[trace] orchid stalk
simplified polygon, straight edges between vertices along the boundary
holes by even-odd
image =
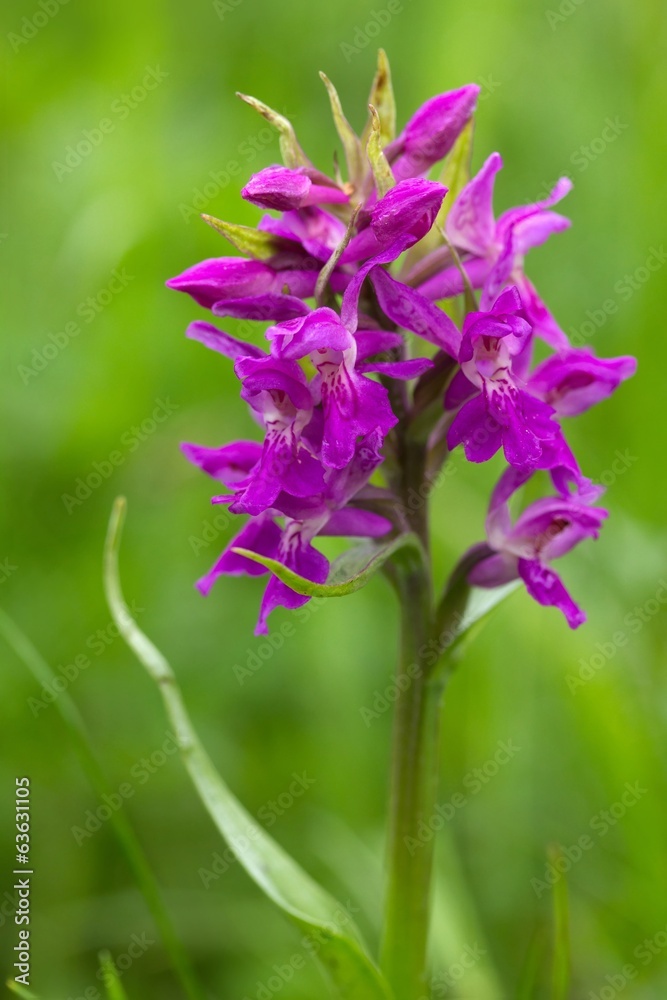
[[[263,211],[255,229],[204,217],[238,252],[197,263],[167,283],[219,319],[230,317],[263,324],[252,341],[240,341],[207,317],[193,320],[186,334],[231,361],[249,417],[247,438],[222,445],[183,444],[184,456],[220,484],[213,499],[246,521],[198,586],[204,595],[223,576],[267,577],[255,633],[266,634],[269,616],[278,608],[296,609],[315,596],[343,596],[359,589],[380,569],[395,588],[401,626],[388,830],[385,922],[379,958],[366,953],[364,979],[326,967],[337,995],[422,1000],[428,997],[428,943],[433,845],[412,849],[437,800],[441,704],[454,649],[474,617],[506,593],[508,584],[521,584],[540,605],[559,609],[572,629],[586,618],[551,564],[583,540],[597,538],[607,512],[595,505],[602,491],[582,472],[563,431],[562,421],[607,398],[635,369],[634,358],[600,359],[591,350],[574,348],[524,271],[527,252],[570,225],[554,208],[572,185],[563,177],[546,199],[494,215],[492,186],[503,160],[496,152],[470,177],[473,123],[479,88],[472,84],[431,98],[395,133],[395,103],[386,55],[381,51],[364,132],[358,137],[345,117],[333,84],[323,76],[345,157],[347,174],[322,172],[306,156],[289,121],[255,98],[242,98],[279,130],[283,161],[250,177],[241,196]],[[501,451],[506,465],[490,499],[485,539],[462,554],[446,582],[433,580],[428,491],[452,451],[460,447],[470,463],[484,463]],[[315,543],[324,535],[363,540],[332,566]],[[517,514],[513,512],[525,483],[538,476],[548,492]],[[546,361],[532,363],[538,340],[552,352]]]

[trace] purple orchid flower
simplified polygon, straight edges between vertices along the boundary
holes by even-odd
[[[580,542],[588,538],[596,539],[608,511],[591,507],[574,498],[555,497],[538,500],[525,509],[512,526],[508,502],[519,481],[514,470],[509,469],[502,477],[492,497],[486,527],[491,554],[477,563],[467,576],[471,584],[482,587],[496,587],[519,578],[523,580],[530,595],[541,605],[557,607],[561,610],[571,628],[576,628],[586,620],[585,614],[573,600],[559,577],[550,566],[551,561],[567,553]]]
[[[302,432],[311,419],[314,402],[313,394],[302,369],[296,362],[266,358],[239,358],[235,364],[235,372],[243,384],[241,395],[259,417],[265,429],[265,437],[261,459],[241,494],[237,495],[229,509],[234,513],[258,514],[271,507],[281,489],[293,495],[306,497],[322,488],[323,479],[322,465],[302,439]]]
[[[167,286],[190,295],[197,303],[219,315],[262,321],[269,320],[278,321],[304,314],[309,309],[302,300],[313,297],[321,265],[327,261],[345,233],[345,226],[341,221],[315,207],[307,207],[297,211],[286,212],[280,220],[266,215],[259,223],[258,230],[275,238],[275,253],[267,260],[261,260],[226,257],[207,259],[166,282]],[[350,280],[350,275],[337,267],[329,279],[334,291],[343,292]]]
[[[286,211],[279,217],[263,216],[258,225],[258,230],[269,233],[281,239],[293,241],[310,259],[312,264],[318,268],[328,260],[345,235],[346,227],[342,220],[317,206],[307,206],[299,209]],[[331,277],[332,286],[344,282],[344,272],[336,269]],[[335,290],[342,290],[343,285]]]
[[[252,458],[229,509],[234,513],[258,514],[272,506],[280,492],[302,499],[321,491],[326,467],[344,469],[353,459],[358,437],[378,431],[383,439],[396,422],[385,387],[366,377],[370,372],[405,380],[417,378],[433,365],[429,358],[394,361],[375,360],[375,356],[402,345],[400,334],[370,329],[350,334],[333,310],[322,307],[301,318],[269,328],[266,335],[272,344],[272,356],[255,346],[236,339],[208,323],[197,322],[190,325],[187,335],[235,361],[235,372],[243,384],[242,395],[266,431],[263,447],[245,448],[244,455]],[[185,454],[210,475],[213,464],[227,461],[228,451],[186,445]],[[309,356],[318,374],[310,385],[297,361]],[[321,402],[321,419],[312,411]],[[228,486],[230,477],[216,476]]]
[[[561,416],[578,415],[612,394],[624,380],[634,375],[637,367],[636,359],[630,356],[607,359],[597,358],[591,350],[571,348],[551,357],[540,364],[531,375],[527,385],[528,391],[551,406]]]
[[[303,267],[279,269],[264,262],[232,257],[207,259],[188,269],[180,275],[167,281],[167,286],[190,295],[199,305],[212,310],[218,315],[228,315],[251,319],[273,319],[282,299],[284,313],[289,305],[291,315],[298,315],[304,308],[301,298],[311,296],[314,292],[318,274],[313,262],[306,268],[307,258],[302,259]]]
[[[496,220],[493,213],[493,192],[496,174],[503,167],[499,153],[493,153],[478,173],[463,189],[453,203],[446,221],[445,228],[448,239],[462,256],[464,268],[473,287],[483,289],[481,306],[486,309],[507,284],[515,284],[520,291],[528,319],[535,330],[556,349],[566,348],[569,344],[566,336],[539,297],[523,270],[523,261],[528,250],[544,243],[550,235],[568,228],[571,224],[568,219],[549,210],[571,190],[572,184],[568,177],[561,178],[547,198],[538,202],[506,211]],[[459,294],[463,291],[463,280],[446,247],[432,252],[431,265],[441,259],[446,266],[419,286],[422,293],[433,300]],[[428,264],[428,258],[421,264],[422,268]]]
[[[398,137],[386,147],[385,153],[397,180],[422,176],[428,172],[432,166],[446,156],[474,112],[480,89],[477,85],[472,84],[435,96],[429,100],[417,110]]]
[[[392,263],[404,252],[422,239],[434,224],[448,189],[439,183],[420,179],[402,181],[390,190],[373,207],[370,218],[370,225],[351,241],[341,258],[341,263],[369,257],[359,268],[344,292],[340,315],[344,323],[353,333],[356,328],[358,320],[357,314],[360,292],[366,278],[375,267]]]
[[[266,335],[272,344],[272,352],[276,358],[293,363],[308,356],[317,372],[317,384],[324,414],[322,460],[324,465],[339,469],[344,468],[353,458],[357,437],[379,430],[383,437],[396,425],[397,418],[392,411],[387,390],[380,384],[366,377],[365,373],[377,371],[394,378],[411,379],[426,371],[433,363],[428,359],[415,359],[408,361],[365,363],[361,373],[357,367],[358,344],[354,336],[343,324],[337,313],[328,308],[319,308],[302,318],[298,318],[269,328]],[[375,331],[368,331],[366,335],[367,347],[369,338]]]
[[[381,434],[377,431],[358,440],[353,458],[345,470],[328,469],[325,483],[320,492],[300,501],[282,494],[277,500],[276,507],[252,518],[230,543],[210,571],[196,585],[206,595],[221,575],[264,575],[267,569],[232,550],[236,548],[244,548],[277,560],[300,575],[316,583],[324,583],[329,573],[329,560],[311,544],[316,535],[377,538],[387,534],[392,528],[391,521],[377,514],[348,504],[359,494],[382,459],[380,452]],[[299,594],[271,575],[262,601],[255,635],[268,633],[268,615],[279,605],[292,610],[304,605],[310,598]],[[286,516],[284,526],[280,527],[276,519],[282,515]]]
[[[228,485],[235,484],[238,490],[230,508],[233,513],[258,514],[269,508],[281,489],[296,496],[307,496],[323,487],[323,467],[302,435],[312,418],[315,399],[304,372],[295,361],[272,358],[262,349],[234,338],[208,323],[196,322],[188,327],[187,335],[235,361],[235,372],[243,385],[241,395],[265,430],[264,446],[248,442],[239,442],[221,449],[211,449],[189,444],[182,446],[186,456],[206,472]],[[231,454],[244,474],[241,478],[230,479],[229,464]]]
[[[180,447],[187,459],[210,476],[221,482],[230,489],[243,488],[247,483],[251,473],[260,463],[262,456],[262,445],[254,441],[239,440],[217,448],[212,448],[185,442]]]
[[[547,443],[552,443],[559,433],[558,425],[552,419],[554,409],[525,391],[513,372],[514,358],[521,356],[531,332],[517,288],[511,287],[500,294],[488,312],[471,312],[465,318],[459,357],[462,372],[454,381],[446,397],[445,406],[457,405],[466,395],[471,396],[454,418],[447,436],[448,446],[452,449],[463,442],[467,459],[474,462],[486,462],[502,447],[509,464],[520,469],[535,469]]]
[[[240,193],[246,200],[260,207],[282,211],[288,211],[321,204],[343,204],[349,202],[349,195],[332,181],[312,169],[303,167],[292,169],[276,165],[268,167],[254,175]]]
[[[418,291],[396,280],[382,266],[376,266],[370,272],[370,278],[382,310],[389,318],[400,327],[415,333],[430,343],[443,350],[453,358],[458,358],[461,342],[461,334],[449,316]]]
[[[207,595],[218,578],[223,575],[241,575],[260,576],[268,572],[263,566],[233,551],[234,548],[244,548],[266,557],[276,559],[300,575],[316,583],[325,583],[329,569],[328,559],[310,543],[317,532],[316,524],[288,520],[282,529],[276,521],[273,512],[267,511],[249,521],[232,541],[208,573],[198,581],[197,586],[201,593]],[[271,575],[262,600],[255,635],[268,634],[268,615],[280,605],[292,611],[308,602],[309,598],[298,594],[275,577]]]
[[[351,240],[341,258],[341,263],[354,262],[375,256],[391,247],[396,247],[396,256],[423,238],[433,225],[448,189],[439,183],[420,178],[402,180],[392,188],[368,210],[362,216],[359,223],[360,231]]]
[[[253,258],[224,257],[206,260],[167,282],[216,315],[267,322],[268,351],[201,320],[190,325],[187,335],[232,360],[243,398],[263,433],[263,441],[239,440],[218,448],[184,444],[185,456],[225,488],[214,500],[251,517],[198,587],[206,593],[220,574],[263,575],[264,568],[232,550],[241,547],[272,558],[314,582],[326,581],[329,563],[313,544],[318,535],[381,538],[393,530],[423,532],[424,523],[405,514],[393,493],[413,437],[426,444],[428,468],[436,468],[446,450],[461,444],[470,462],[485,462],[502,449],[509,465],[493,495],[487,521],[488,545],[474,549],[469,579],[483,587],[522,577],[535,600],[560,607],[573,628],[584,619],[549,563],[586,537],[596,537],[606,513],[591,506],[603,490],[584,475],[561,429],[560,418],[580,413],[610,395],[637,368],[633,357],[598,359],[589,349],[574,349],[524,273],[525,254],[571,224],[552,208],[571,188],[570,180],[562,177],[547,198],[494,215],[492,192],[502,159],[494,153],[461,191],[445,215],[446,244],[431,252],[423,239],[438,221],[447,189],[426,177],[431,166],[450,152],[473,113],[480,88],[473,85],[435,97],[416,112],[399,135],[383,149],[396,183],[381,196],[371,183],[377,161],[355,170],[352,184],[343,184],[320,173],[302,154],[288,156],[290,166],[270,166],[253,175],[241,193],[246,200],[271,212],[259,220],[256,237],[248,230],[220,227]],[[539,470],[548,472],[556,495],[531,505],[511,524],[508,499]],[[271,575],[261,607],[257,634],[266,632],[268,615],[278,605],[296,609],[307,601]],[[436,301],[464,293],[469,284],[481,292],[479,309],[465,314],[462,332]],[[557,352],[531,371],[535,335],[547,341]],[[408,358],[407,330],[429,344],[429,357]],[[385,487],[369,479],[383,461],[383,449],[393,464]],[[412,251],[397,274],[391,268],[408,249]],[[323,268],[333,260],[324,290],[319,280]],[[396,390],[393,379],[417,383]],[[296,141],[283,134],[285,149]]]

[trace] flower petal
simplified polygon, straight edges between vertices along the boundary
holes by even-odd
[[[449,316],[436,306],[419,291],[397,281],[382,268],[378,267],[372,271],[371,278],[380,306],[388,317],[399,326],[412,331],[445,351],[453,357],[457,359],[462,336]]]
[[[634,375],[637,365],[636,359],[630,356],[605,359],[597,358],[589,349],[570,349],[549,358],[536,368],[529,380],[528,388],[531,393],[553,406],[558,414],[564,416],[578,415],[612,394],[623,380]]]
[[[236,554],[231,550],[236,547],[245,548],[271,558],[277,558],[281,536],[280,528],[270,516],[263,515],[249,521],[230,543],[211,569],[196,585],[202,594],[207,595],[218,578],[222,575],[240,575],[259,576],[266,573],[266,569],[259,564]]]
[[[260,207],[274,210],[285,211],[299,208],[304,204],[310,192],[312,184],[302,168],[291,169],[281,166],[276,165],[268,167],[253,175],[241,192],[243,198]]]
[[[338,314],[330,308],[322,307],[307,314],[269,328],[266,332],[266,336],[272,343],[272,353],[279,358],[299,359],[319,350],[328,349],[339,351],[346,351],[355,344],[354,338],[342,323]]]
[[[440,183],[423,179],[403,180],[388,191],[374,206],[371,216],[371,227],[381,248],[389,246],[397,239],[407,235],[411,237],[413,243],[421,239],[432,228],[448,189]]]
[[[481,393],[463,405],[447,432],[447,443],[450,451],[463,442],[466,457],[470,462],[480,463],[488,460],[500,449],[503,439],[502,427],[487,411],[486,403]]]
[[[586,615],[573,600],[557,574],[549,567],[545,566],[534,560],[519,559],[518,570],[531,597],[543,606],[554,606],[560,609],[564,615],[571,629],[575,629],[586,621]]]
[[[259,442],[241,440],[233,442],[218,448],[211,448],[190,443],[181,443],[181,450],[187,459],[210,476],[220,481],[230,488],[240,482],[245,481],[252,470],[260,460],[262,452],[262,446]]]
[[[355,369],[359,372],[373,372],[401,380],[408,381],[418,377],[434,367],[434,362],[428,358],[415,358],[403,361],[389,362],[374,362],[357,365]]]
[[[204,260],[166,282],[167,287],[187,293],[199,304],[209,309],[217,302],[225,298],[234,299],[251,295],[260,295],[272,288],[275,281],[275,272],[266,264],[253,260],[246,260],[236,257],[225,257]]]
[[[277,559],[300,575],[317,583],[325,583],[329,570],[328,559],[301,536],[297,525],[293,531],[290,527],[285,530]],[[268,584],[261,604],[258,622],[255,631],[256,635],[268,634],[267,620],[270,613],[279,606],[292,610],[302,607],[310,598],[298,594],[272,575]]]
[[[493,211],[493,194],[496,174],[502,167],[502,159],[499,153],[492,153],[480,170],[462,190],[452,205],[447,216],[445,228],[448,238],[458,250],[462,250],[484,258],[492,246],[495,234],[495,221]]]
[[[189,325],[186,331],[186,337],[200,342],[209,348],[233,360],[243,357],[265,357],[266,353],[263,349],[252,344],[237,339],[209,323],[201,321],[195,321]]]
[[[254,320],[259,321],[282,321],[307,314],[310,310],[308,306],[300,299],[288,294],[282,294],[266,293],[261,295],[216,301],[212,310],[215,315]]]
[[[374,512],[352,507],[345,507],[333,513],[331,517],[319,533],[322,536],[367,537],[371,538],[382,537],[390,531],[393,526],[390,520]]]
[[[533,328],[534,332],[553,348],[558,351],[567,350],[570,346],[568,338],[536,291],[533,285],[525,275],[521,274],[517,278],[526,315]]]
[[[501,553],[496,553],[477,563],[468,574],[468,581],[474,586],[486,588],[493,588],[506,584],[518,578],[517,558],[509,554]]]
[[[357,360],[362,360],[379,355],[387,354],[391,351],[400,349],[404,343],[403,338],[400,334],[388,331],[368,329],[370,330],[357,330],[354,336],[357,346]]]
[[[474,111],[480,89],[476,84],[469,85],[435,96],[422,105],[408,122],[400,135],[386,147],[385,152],[397,180],[425,174],[433,164],[444,158],[451,149],[462,130]]]

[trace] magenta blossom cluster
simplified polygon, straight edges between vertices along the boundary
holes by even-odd
[[[550,564],[582,540],[596,537],[607,512],[593,505],[602,491],[584,476],[564,436],[560,418],[579,414],[610,395],[635,369],[634,358],[599,359],[588,349],[574,349],[524,272],[525,253],[570,225],[553,207],[570,191],[570,180],[562,178],[547,199],[494,215],[492,186],[503,161],[495,152],[452,199],[445,185],[427,176],[439,161],[451,162],[469,136],[479,88],[473,84],[432,98],[415,113],[397,137],[389,136],[373,107],[366,150],[342,119],[350,179],[325,176],[305,158],[286,120],[271,113],[282,134],[286,166],[270,166],[251,177],[241,196],[265,211],[254,231],[208,219],[246,255],[208,258],[167,282],[216,316],[266,323],[265,346],[239,340],[205,320],[193,322],[186,333],[232,361],[242,397],[262,435],[215,448],[185,443],[185,456],[224,486],[215,500],[248,520],[198,586],[206,594],[221,574],[263,575],[268,570],[235,551],[239,547],[276,560],[312,582],[326,582],[330,565],[313,540],[326,535],[381,539],[406,529],[392,471],[401,460],[401,431],[412,422],[428,386],[439,386],[426,437],[430,471],[459,445],[471,463],[485,462],[501,450],[507,465],[489,505],[486,543],[476,548],[469,579],[477,587],[495,587],[520,577],[536,602],[560,608],[572,628],[585,619]],[[257,633],[267,632],[267,617],[278,605],[294,609],[307,600],[271,574],[262,602]],[[553,494],[532,504],[512,522],[508,506],[513,496],[538,470],[549,474]],[[539,337],[554,352],[534,368],[534,346]]]

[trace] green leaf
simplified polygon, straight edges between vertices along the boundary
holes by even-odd
[[[390,990],[368,953],[348,912],[310,877],[268,834],[242,806],[222,779],[202,746],[190,720],[172,669],[164,657],[133,621],[123,597],[118,576],[118,549],[125,508],[124,498],[118,498],[115,504],[109,526],[105,551],[105,591],[111,611],[120,633],[159,688],[170,724],[175,732],[184,763],[202,802],[222,835],[250,877],[299,929],[304,949],[317,957],[340,998],[347,1000],[391,1000]]]
[[[278,561],[243,548],[235,547],[232,551],[264,566],[284,583],[299,594],[314,597],[341,597],[353,593],[362,588],[379,569],[393,556],[408,546],[421,552],[421,545],[414,534],[401,534],[391,542],[380,545],[370,542],[356,546],[337,559],[332,565],[327,583],[321,584],[315,583],[289,569]]]
[[[382,148],[381,136],[382,132],[381,121],[377,110],[373,105],[369,105],[371,116],[371,127],[367,145],[367,153],[375,181],[379,197],[383,197],[396,183],[394,176]]]
[[[286,166],[290,168],[296,168],[300,166],[313,166],[298,143],[294,129],[290,121],[256,98],[237,92],[237,96],[256,110],[279,132],[281,153]]]
[[[202,214],[203,220],[223,236],[237,249],[245,256],[260,260],[267,260],[275,256],[278,251],[289,247],[289,243],[273,234],[242,225],[225,222],[206,214]]]
[[[381,127],[379,136],[381,145],[385,146],[395,138],[396,130],[396,107],[389,62],[385,51],[381,47],[378,52],[378,65],[369,96],[369,103],[378,111]],[[372,114],[362,136],[362,143],[367,143],[372,127],[373,118]]]
[[[109,821],[159,932],[162,943],[185,994],[191,1000],[203,1000],[204,994],[196,979],[188,957],[176,932],[161,895],[161,891],[144,852],[125,811],[119,810],[113,813]],[[100,799],[112,791],[92,747],[90,737],[76,704],[67,690],[60,690],[56,683],[56,675],[34,646],[8,615],[0,609],[0,632],[42,688],[60,691],[54,705],[66,726],[76,753],[92,787]]]
[[[37,996],[20,984],[18,984],[13,978],[6,983],[9,990],[25,1000],[38,1000]]]
[[[104,952],[99,955],[100,965],[100,973],[107,992],[108,1000],[128,1000],[127,995],[121,984],[119,975],[112,958],[108,952]]]
[[[348,179],[356,191],[361,187],[367,170],[361,142],[343,112],[341,102],[335,87],[324,73],[320,71],[320,76],[327,90],[336,129],[343,145],[346,159],[348,174]]]

